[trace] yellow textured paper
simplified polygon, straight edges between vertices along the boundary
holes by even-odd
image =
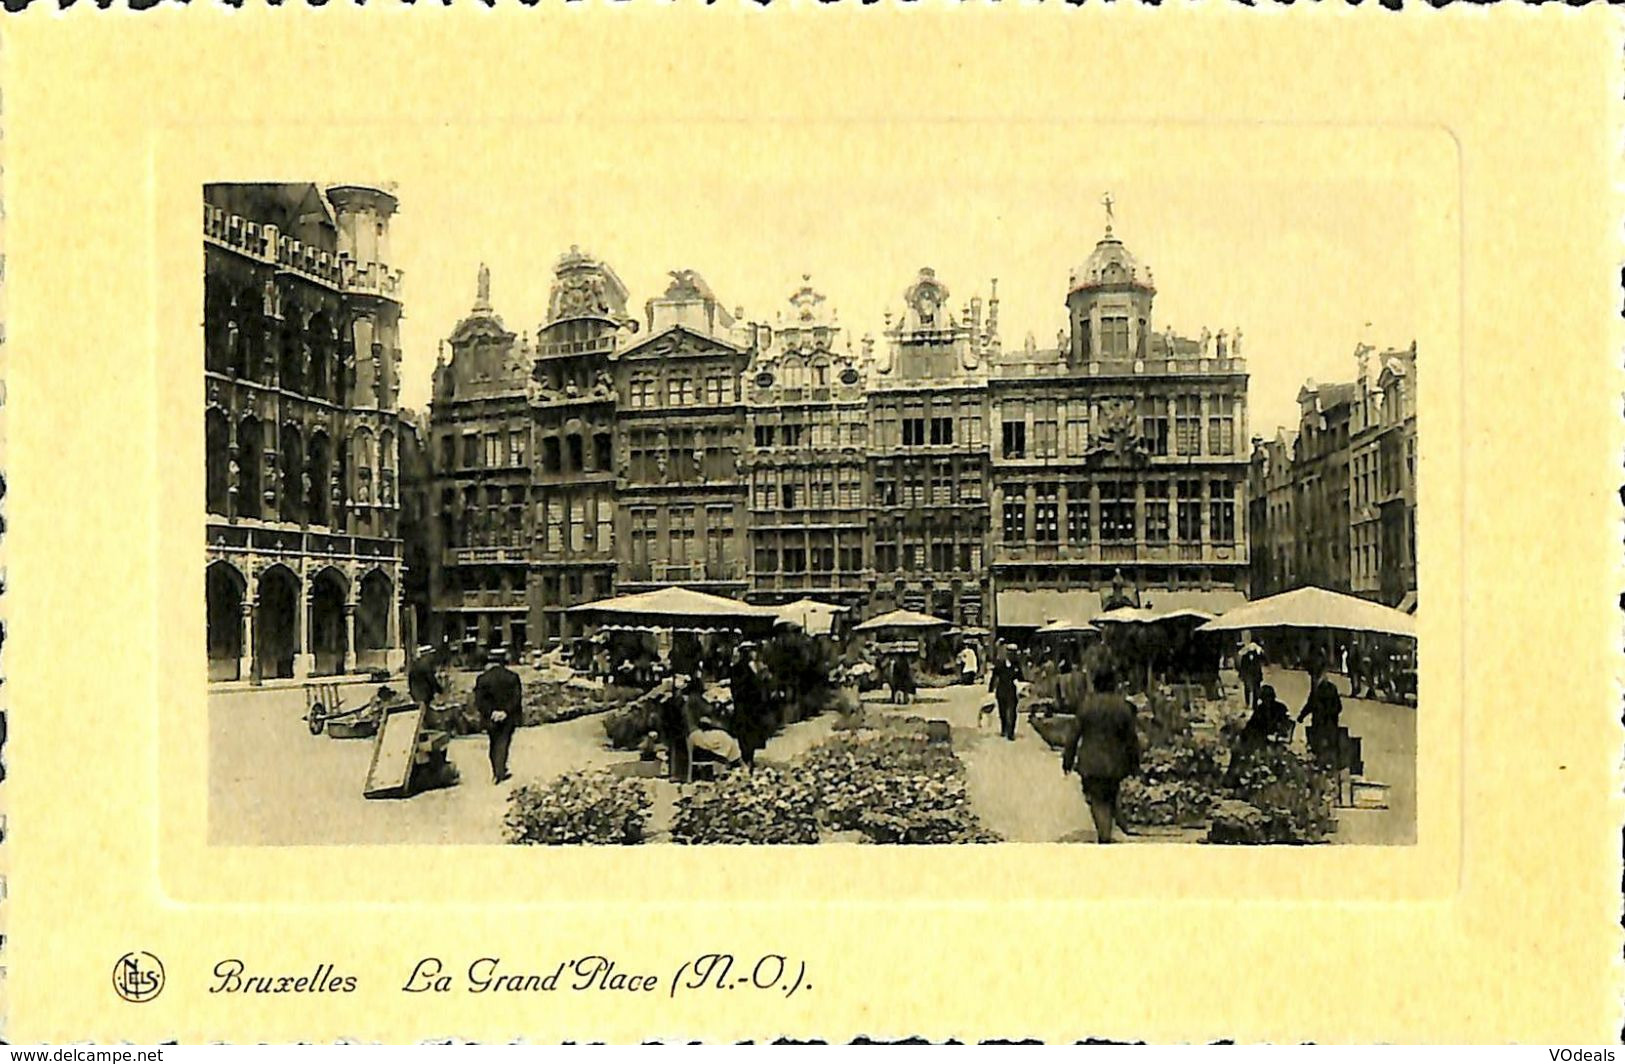
[[[127,18],[34,12],[3,27],[10,419],[9,1039],[14,1040],[564,1039],[889,1037],[1202,1040],[1609,1041],[1619,1036],[1618,401],[1619,35],[1607,12],[1097,10],[1000,7],[632,9],[167,11]],[[569,211],[549,173],[568,170],[570,192],[705,173],[685,197],[728,200],[740,227],[769,211],[775,180],[835,165],[858,184],[912,170],[947,231],[976,222],[978,181],[1075,182],[1079,216],[1055,217],[1056,240],[1087,246],[1102,181],[1257,182],[1274,197],[1300,186],[1363,182],[1401,192],[1392,238],[1411,260],[1429,383],[1421,392],[1421,688],[1417,845],[1385,848],[1084,847],[794,848],[210,847],[203,624],[200,186],[207,181],[364,179],[465,184],[472,203],[485,173],[529,173],[536,194],[512,220]],[[809,986],[787,998],[743,989],[689,994],[415,995],[399,992],[419,957],[440,956],[454,972],[487,955],[522,973],[593,953],[665,982],[685,960],[713,951],[805,961]],[[265,974],[307,974],[323,962],[359,979],[354,995],[208,995],[212,966],[230,956]],[[155,1001],[131,1005],[111,992],[112,962],[130,949],[162,956],[168,985]],[[730,269],[794,269],[794,242],[764,232],[758,259]]]

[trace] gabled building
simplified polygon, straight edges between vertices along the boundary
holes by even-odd
[[[1033,340],[997,361],[990,380],[993,515],[997,522],[992,563],[1000,628],[1033,628],[1058,618],[1085,620],[1118,602],[1202,608],[1217,613],[1242,602],[1248,585],[1247,515],[1247,368],[1240,351],[1240,330],[1192,339],[1156,330],[1153,311],[1156,288],[1151,271],[1125,247],[1108,222],[1104,237],[1070,278],[1066,298],[1068,325],[1053,348],[1040,349]]]
[[[403,661],[401,625],[401,548],[398,494],[401,273],[389,265],[389,224],[399,205],[392,192],[382,187],[301,183],[208,184],[203,190],[205,458],[207,649],[211,681],[258,681],[396,667]]]
[[[618,519],[618,592],[629,593],[679,585],[731,597],[741,597],[748,586],[746,484],[740,469],[747,417],[739,386],[750,358],[742,332],[697,271],[673,271],[665,294],[646,303],[646,333],[624,345],[614,357]]]
[[[528,632],[528,573],[534,524],[530,514],[532,423],[526,388],[532,359],[529,345],[507,328],[492,305],[490,272],[481,265],[473,307],[442,345],[437,361],[429,422],[430,458],[434,476],[429,495],[436,505],[428,554],[434,565],[429,583],[432,639],[470,657],[479,648],[523,645]]]
[[[869,461],[875,588],[870,607],[877,612],[901,607],[926,612],[962,625],[981,626],[988,622],[988,364],[997,353],[997,296],[993,295],[985,323],[980,299],[971,300],[959,317],[950,310],[948,288],[926,267],[904,293],[904,308],[896,319],[887,313],[883,352],[877,357],[868,379]]]
[[[1250,597],[1259,598],[1299,587],[1296,538],[1296,488],[1293,463],[1298,432],[1282,427],[1269,441],[1255,436],[1248,480],[1249,516]]]
[[[537,524],[531,564],[528,640],[541,646],[579,634],[579,627],[565,612],[572,606],[614,594],[617,566],[617,500],[615,355],[638,329],[627,308],[628,290],[609,266],[573,246],[556,264],[547,318],[539,330],[527,392],[536,454],[530,465],[533,512]]]
[[[802,285],[773,323],[753,326],[751,367],[745,377],[746,429],[742,476],[749,489],[750,600],[778,604],[807,596],[845,605],[864,605],[875,587],[869,530],[871,520],[868,462],[869,432],[867,397],[868,359],[854,354],[835,313],[804,275]]]

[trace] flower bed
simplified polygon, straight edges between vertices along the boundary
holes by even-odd
[[[1305,844],[1325,841],[1336,825],[1330,808],[1334,784],[1330,776],[1317,767],[1311,758],[1279,742],[1268,742],[1249,753],[1232,774],[1226,800],[1218,803],[1212,816],[1206,842],[1232,844]]]
[[[529,784],[517,788],[509,795],[509,807],[503,819],[506,841],[517,844],[581,844],[624,845],[642,843],[652,801],[645,787],[637,780],[616,778],[602,771],[568,773],[546,784]]]
[[[673,841],[682,844],[807,844],[819,841],[818,814],[806,784],[794,774],[764,766],[751,773],[736,771],[725,774],[714,786],[693,791],[678,798],[671,831]]]
[[[984,827],[968,803],[964,767],[946,743],[929,742],[923,735],[924,721],[902,723],[884,731],[861,730],[836,736],[813,748],[796,768],[818,805],[823,822],[833,830],[857,831],[873,842],[919,844],[994,842],[999,838]]]

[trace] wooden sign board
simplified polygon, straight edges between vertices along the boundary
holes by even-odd
[[[410,777],[414,765],[417,740],[421,730],[424,710],[420,704],[391,708],[381,722],[375,737],[371,761],[364,787],[364,796],[368,798],[405,797],[408,793]]]

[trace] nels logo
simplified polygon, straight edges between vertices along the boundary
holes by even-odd
[[[133,951],[119,958],[114,967],[112,977],[114,989],[124,1000],[137,1003],[152,1000],[162,991],[165,978],[163,965],[155,956],[144,951]]]

